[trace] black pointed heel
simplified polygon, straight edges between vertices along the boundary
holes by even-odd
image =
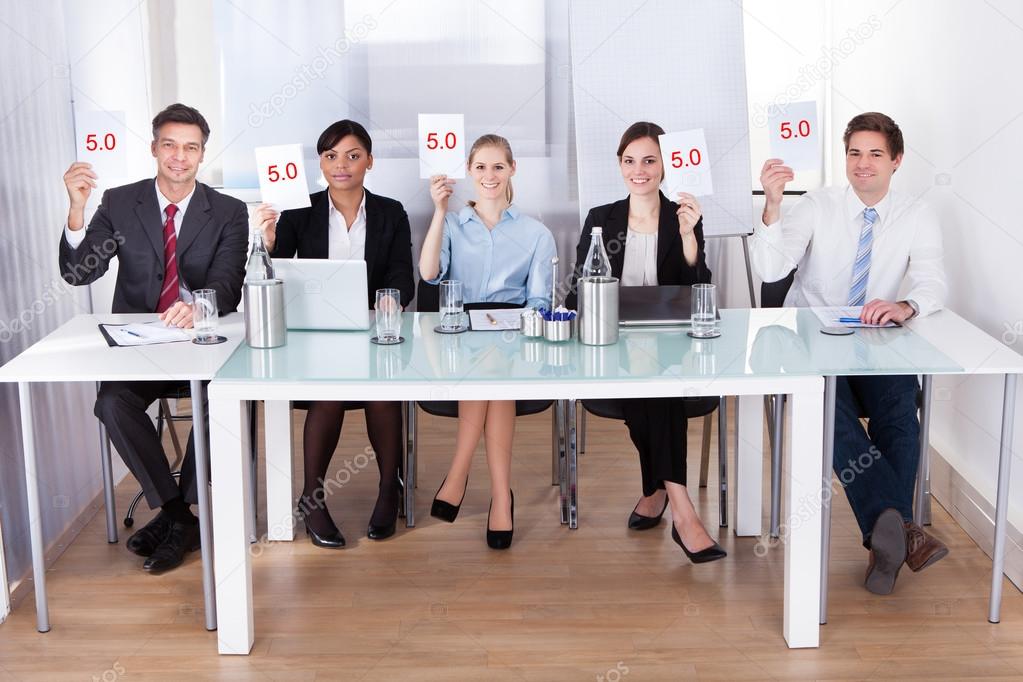
[[[497,550],[504,550],[509,548],[512,543],[514,528],[514,494],[512,490],[511,495],[511,505],[512,529],[508,530],[491,530],[489,525],[490,517],[490,513],[488,510],[488,516],[486,536],[487,543],[490,548]],[[493,502],[491,499],[491,508]]]
[[[468,481],[467,476],[463,492],[462,499],[457,506],[448,502],[437,499],[436,494],[433,500],[431,508],[431,516],[440,519],[449,523],[453,523],[457,517],[462,503],[464,499]],[[438,494],[443,487],[446,480],[446,476],[438,490]]]
[[[692,552],[686,547],[673,523],[672,524],[672,538],[676,544],[680,546],[687,557],[693,564],[705,563],[714,561],[727,557],[726,551],[716,542],[711,546],[697,552]]]

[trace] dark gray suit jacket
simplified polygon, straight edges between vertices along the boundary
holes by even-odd
[[[137,313],[154,312],[157,307],[164,277],[163,221],[157,198],[154,178],[106,190],[100,205],[88,226],[84,240],[76,249],[71,248],[62,232],[59,250],[59,266],[63,279],[73,285],[89,284],[106,273],[111,257],[118,257],[119,265],[112,307],[113,313]],[[188,206],[177,241],[176,253],[179,277],[190,290],[209,288],[216,290],[219,313],[235,312],[240,301],[248,243],[248,219],[245,204],[239,200],[222,194],[201,183],[197,184]]]

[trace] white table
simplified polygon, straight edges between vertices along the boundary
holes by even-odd
[[[782,392],[790,395],[787,497],[790,508],[819,493],[822,470],[823,379],[811,370],[752,370],[749,364],[749,311],[722,311],[722,338],[697,343],[677,329],[666,332],[624,331],[618,345],[590,348],[571,341],[558,345],[520,338],[516,333],[478,332],[455,336],[437,335],[431,330],[439,322],[436,314],[405,315],[403,327],[404,344],[387,347],[372,345],[366,332],[289,332],[287,346],[270,350],[238,349],[209,386],[215,556],[219,652],[225,654],[248,654],[253,644],[252,566],[249,542],[251,472],[247,462],[249,432],[246,401],[266,400],[268,525],[274,538],[292,540],[294,525],[290,480],[292,449],[286,416],[290,400],[337,400],[574,399],[727,395],[760,396]],[[813,647],[819,644],[818,606],[819,602],[820,508],[815,508],[805,523],[793,528],[786,538],[783,634],[790,647]],[[746,426],[761,435],[762,423]]]
[[[836,378],[840,376],[860,376],[884,374],[922,375],[923,399],[921,413],[921,459],[925,464],[928,437],[931,378],[935,375],[996,374],[1005,376],[989,618],[992,623],[998,623],[1004,565],[1005,537],[1016,381],[1016,375],[1023,372],[1023,357],[949,310],[911,321],[902,329],[858,330],[854,335],[837,337],[820,334],[820,321],[811,311],[792,309],[763,309],[751,312],[752,362],[759,367],[768,366],[797,371],[811,370],[825,379],[824,442],[820,499],[822,507],[822,538],[820,624],[827,622],[828,549],[830,538],[830,498]],[[737,491],[737,517],[760,519],[760,501]],[[917,480],[915,517],[923,522],[925,468]],[[753,467],[745,471],[745,481],[739,482],[750,490],[762,487],[762,469]],[[753,411],[758,411],[759,405],[750,405]]]
[[[243,318],[239,312],[221,318],[218,333],[227,337],[228,342],[208,347],[186,342],[133,347],[110,347],[98,329],[100,323],[144,322],[157,319],[156,314],[120,315],[77,315],[0,368],[0,382],[17,382],[19,386],[20,412],[24,446],[23,452],[29,517],[38,630],[46,633],[50,628],[45,579],[45,567],[36,461],[37,456],[30,384],[51,382],[146,381],[190,381],[197,481],[208,479],[208,456],[202,383],[211,379],[244,338]],[[202,543],[203,581],[207,629],[214,630],[217,626],[213,584],[209,491],[206,485],[198,485],[200,530]],[[110,528],[111,500],[108,496],[108,533],[116,543],[116,530]],[[104,459],[104,475],[110,480],[109,453],[107,449]]]

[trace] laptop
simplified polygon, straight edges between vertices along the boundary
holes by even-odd
[[[664,285],[662,286],[619,286],[619,327],[691,326],[691,287],[687,285]]]
[[[370,318],[367,304],[368,290],[366,264],[363,260],[300,259],[279,259],[272,262],[276,277],[284,282],[284,302],[286,323],[289,330],[367,330],[370,326]]]

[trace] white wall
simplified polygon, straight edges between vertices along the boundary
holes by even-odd
[[[834,2],[834,36],[872,14],[881,20],[881,28],[835,69],[832,125],[837,132],[853,114],[874,109],[890,114],[902,127],[907,144],[905,159],[895,178],[896,189],[924,196],[941,215],[951,295],[947,306],[1017,351],[1023,351],[1023,299],[1020,295],[1020,264],[1023,260],[1023,227],[1020,223],[1018,162],[1023,154],[1023,96],[1018,69],[1023,60],[1023,7],[1017,2],[974,3],[963,0],[904,0],[900,2],[873,0],[854,3]],[[936,381],[931,443],[965,480],[994,505],[1002,391],[999,377],[969,377]],[[1018,529],[1023,528],[1023,463],[1019,455],[1023,441],[1023,401],[1017,401],[1015,440],[1009,521]],[[833,139],[835,178],[844,178],[840,137]]]

